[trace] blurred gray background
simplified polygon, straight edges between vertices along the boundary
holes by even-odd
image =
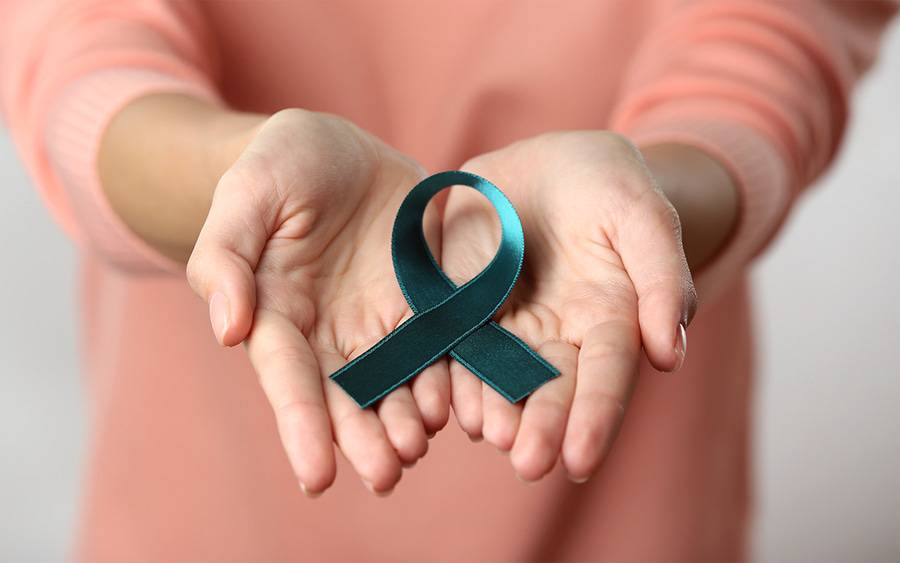
[[[834,168],[799,205],[784,231],[755,269],[761,369],[757,390],[755,440],[758,496],[754,546],[756,559],[766,562],[900,562],[900,251],[900,27],[893,25],[879,64],[856,93],[854,117],[842,152]],[[86,410],[78,370],[74,252],[41,205],[15,155],[7,134],[0,130],[0,251],[4,255],[0,290],[0,562],[52,562],[65,560],[74,530],[81,466],[87,438]]]

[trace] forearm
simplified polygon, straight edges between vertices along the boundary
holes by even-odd
[[[178,94],[154,94],[137,99],[129,104],[113,118],[102,139],[98,163],[103,190],[113,210],[131,230],[158,251],[175,260],[186,262],[208,211],[216,183],[247,143],[254,130],[263,120],[263,116],[234,112],[201,100]]]
[[[265,116],[239,113],[183,95],[157,94],[136,99],[115,116],[103,137],[98,162],[103,190],[113,209],[129,228],[159,252],[175,260],[186,262],[208,211],[216,183],[247,143]],[[710,260],[726,241],[733,228],[737,216],[738,198],[730,176],[720,164],[700,150],[686,145],[660,144],[641,149],[647,165],[678,212],[682,223],[685,250],[691,269],[697,270]]]
[[[738,216],[738,194],[732,178],[721,164],[701,150],[690,146],[671,143],[654,145],[641,148],[645,161],[665,194],[677,210],[681,223],[685,253],[692,271],[696,272],[711,260],[727,241],[733,230]]]

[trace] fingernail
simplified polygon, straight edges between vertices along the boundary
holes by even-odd
[[[310,492],[307,487],[303,482],[299,482],[300,488],[304,495],[310,498],[315,498],[321,496],[322,492]]]
[[[417,463],[418,460],[415,460],[415,461],[404,463],[403,466],[405,469],[410,469],[414,467]]]
[[[674,347],[676,355],[676,364],[673,371],[677,371],[682,367],[687,351],[687,342],[686,329],[683,323],[679,323],[677,326],[676,331]]]
[[[590,476],[584,477],[578,477],[578,478],[571,476],[568,477],[570,481],[576,484],[582,484],[586,482],[590,479]]]
[[[377,491],[371,482],[365,479],[362,479],[364,486],[373,494],[380,497],[385,497],[390,495],[393,489],[390,489],[386,491]]]
[[[222,292],[215,292],[211,298],[209,304],[209,309],[210,321],[216,337],[219,343],[224,345],[224,338],[229,325],[229,306],[227,297]]]
[[[527,480],[517,473],[515,474],[516,478],[521,482],[527,485],[533,485],[538,482],[536,481],[538,480]]]
[[[483,436],[474,436],[471,434],[467,434],[468,437],[470,441],[474,443],[478,443],[483,441]]]

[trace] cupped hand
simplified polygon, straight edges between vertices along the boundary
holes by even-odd
[[[452,405],[460,426],[475,440],[482,437],[503,451],[509,451],[513,468],[522,480],[537,480],[551,470],[559,458],[573,481],[584,481],[594,473],[611,446],[623,418],[638,371],[642,347],[653,366],[666,372],[680,368],[686,345],[684,329],[695,309],[695,294],[682,247],[677,213],[656,185],[637,150],[627,140],[609,132],[582,132],[548,133],[469,160],[463,168],[492,180],[507,194],[521,216],[526,238],[525,262],[520,280],[496,320],[521,338],[561,371],[560,376],[542,386],[521,403],[512,405],[455,361],[450,364]],[[443,225],[442,267],[455,282],[462,283],[477,274],[491,258],[499,241],[498,222],[486,200],[471,189],[455,186],[448,196]]]
[[[218,183],[211,208],[188,264],[188,278],[195,291],[209,302],[211,321],[218,340],[229,347],[245,340],[248,354],[274,411],[283,446],[303,490],[313,496],[329,487],[335,476],[334,441],[372,492],[389,492],[400,478],[403,466],[410,466],[427,451],[427,436],[441,430],[449,415],[449,379],[447,362],[439,362],[383,399],[375,409],[362,409],[327,376],[397,327],[411,313],[394,278],[390,253],[390,236],[394,215],[404,196],[424,175],[417,164],[347,121],[334,116],[298,110],[284,110],[245,134],[250,141]],[[426,216],[426,230],[439,249],[439,225]]]

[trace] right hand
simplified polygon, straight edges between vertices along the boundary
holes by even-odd
[[[188,278],[193,289],[209,303],[212,326],[220,343],[231,347],[243,341],[274,412],[283,445],[303,491],[312,496],[330,487],[335,475],[334,440],[371,492],[386,493],[396,485],[404,467],[412,464],[427,451],[427,438],[445,426],[449,412],[449,375],[446,361],[440,361],[381,400],[376,409],[362,409],[327,376],[392,331],[412,314],[395,280],[389,251],[393,216],[409,189],[425,176],[416,163],[345,120],[331,115],[284,109],[246,133],[249,142],[218,183],[208,215],[188,264]],[[438,218],[426,216],[426,232],[433,248],[440,248]]]

